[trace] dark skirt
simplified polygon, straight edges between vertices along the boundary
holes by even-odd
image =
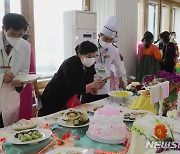
[[[155,74],[161,70],[161,68],[159,62],[157,61],[156,60],[153,55],[146,55],[142,56],[141,60],[138,66],[136,76],[136,81],[141,82],[142,82],[144,78],[146,75],[150,75]]]

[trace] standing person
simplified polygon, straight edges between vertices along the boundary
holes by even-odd
[[[141,50],[142,55],[137,71],[136,77],[136,81],[141,82],[142,82],[144,77],[149,74],[154,74],[160,71],[160,67],[159,60],[161,59],[161,55],[160,51],[156,45],[152,44],[153,42],[153,34],[150,32],[146,32],[146,33],[144,37],[144,45]]]
[[[176,39],[176,32],[171,32],[170,35],[171,38],[170,41],[171,42],[175,44],[176,51],[176,55],[174,61],[175,59],[175,65],[177,63],[179,55],[179,51],[178,44],[175,39]]]
[[[161,70],[164,70],[170,73],[173,73],[174,71],[174,67],[175,63],[174,59],[176,55],[176,51],[175,44],[171,42],[170,41],[170,33],[166,31],[164,33],[163,31],[160,35],[160,39],[161,39],[163,43],[162,43],[158,45],[162,47],[163,56],[161,62]]]
[[[111,75],[110,84],[110,90],[113,91],[119,89],[117,88],[118,84],[118,78],[116,74],[115,66],[112,64],[111,67],[111,73],[110,77]],[[124,64],[124,59],[122,55],[120,54],[119,54],[120,56],[119,57],[122,63],[122,73],[123,71],[122,75],[123,74],[122,78],[125,85],[127,85],[127,81],[126,70]],[[117,49],[118,48],[116,44],[117,44],[118,40],[118,36],[117,31],[115,37],[112,41],[113,47],[114,45]]]
[[[144,47],[145,41],[144,36],[145,38],[146,33],[148,33],[148,32],[147,30],[144,34],[144,35],[141,41],[138,45],[138,52],[137,56],[138,64],[140,62],[142,55],[142,48]]]
[[[98,95],[94,96],[94,95],[89,94],[83,97],[83,102],[87,102],[87,100],[96,101],[94,100],[102,99],[108,97],[108,93],[110,90],[110,72],[111,64],[114,64],[118,78],[118,86],[119,88],[124,87],[124,83],[122,79],[123,74],[122,71],[122,63],[119,57],[119,49],[112,45],[112,41],[116,34],[118,25],[118,21],[116,17],[112,16],[109,16],[107,20],[100,33],[98,36],[99,37],[97,42],[96,43],[98,47],[98,52],[96,58],[95,65],[96,73],[95,78],[101,78],[106,80],[106,84],[105,85],[102,89],[98,91]]]
[[[32,105],[33,101],[32,90],[32,85],[31,83],[27,83],[24,88],[22,92],[20,94],[20,106],[19,115],[19,119],[28,119],[32,118],[33,114],[32,116]],[[31,54],[30,65],[29,74],[36,74],[35,59],[34,55],[34,51],[31,45]],[[29,38],[30,34],[30,26],[28,22],[28,26],[27,29],[22,38],[26,40]],[[40,93],[38,89],[37,82],[36,80],[35,82],[33,82],[35,93],[38,98],[40,95]]]
[[[27,21],[22,15],[13,13],[7,13],[3,18],[3,23],[2,30],[0,33],[0,118],[1,122],[0,120],[1,127],[10,125],[18,121],[19,116],[20,96],[20,92],[23,88],[23,84],[18,80],[13,80],[16,75],[21,74],[27,74],[29,73],[30,61],[30,53],[31,47],[29,43],[23,39],[22,38],[22,37],[24,33],[27,29]]]
[[[76,96],[78,96],[87,93],[91,93],[95,94],[97,90],[101,89],[104,85],[105,84],[103,80],[102,79],[98,79],[94,80],[94,76],[95,72],[94,65],[95,57],[97,53],[97,48],[95,44],[91,42],[87,41],[83,41],[77,48],[76,46],[76,51],[77,55],[69,58],[64,61],[57,72],[48,84],[45,89],[41,97],[42,105],[42,107],[39,113],[39,116],[42,116],[63,110],[67,108],[67,102]]]

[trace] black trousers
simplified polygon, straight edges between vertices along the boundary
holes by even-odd
[[[0,114],[0,128],[3,128],[4,126],[2,116],[2,114]]]

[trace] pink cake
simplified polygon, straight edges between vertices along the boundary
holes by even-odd
[[[102,108],[98,109],[95,113],[90,119],[89,128],[87,132],[86,131],[87,136],[93,140],[100,142],[113,144],[117,144],[122,142],[125,141],[128,132],[127,131],[126,126],[123,121],[123,114],[119,112],[121,111],[120,110],[116,109],[110,105],[107,105]]]

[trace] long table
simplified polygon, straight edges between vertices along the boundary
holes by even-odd
[[[47,148],[49,149],[45,150],[48,151],[59,147],[66,146],[72,146],[86,148],[90,148],[98,150],[101,150],[98,152],[107,151],[125,153],[127,149],[125,148],[128,148],[124,145],[117,145],[105,144],[94,141],[90,139],[86,136],[86,132],[88,128],[89,127],[75,128],[69,128],[63,127],[57,124],[57,120],[61,111],[56,113],[42,117],[38,117],[33,119],[37,121],[38,127],[49,127],[53,132],[57,138],[62,138],[64,134],[65,135],[67,135],[70,131],[72,135],[68,138],[66,142],[63,144],[59,141],[60,142],[57,141]],[[51,144],[51,143],[54,139],[52,136],[44,141],[37,143],[39,144],[29,145],[16,145],[6,142],[4,143],[3,148],[7,154],[22,154],[26,153],[27,154],[31,154],[39,152],[49,144]],[[96,106],[106,105],[109,104],[118,108],[125,111],[126,110],[127,111],[131,110],[126,107],[121,106],[117,103],[111,101],[111,100],[107,99],[103,99],[90,103],[81,105],[81,108],[82,107],[88,110],[91,110]],[[12,128],[12,126],[9,126],[4,128],[0,129],[0,139],[6,138],[14,132]],[[128,122],[126,124],[131,127],[132,123],[133,122]],[[45,151],[41,152],[44,153]]]

